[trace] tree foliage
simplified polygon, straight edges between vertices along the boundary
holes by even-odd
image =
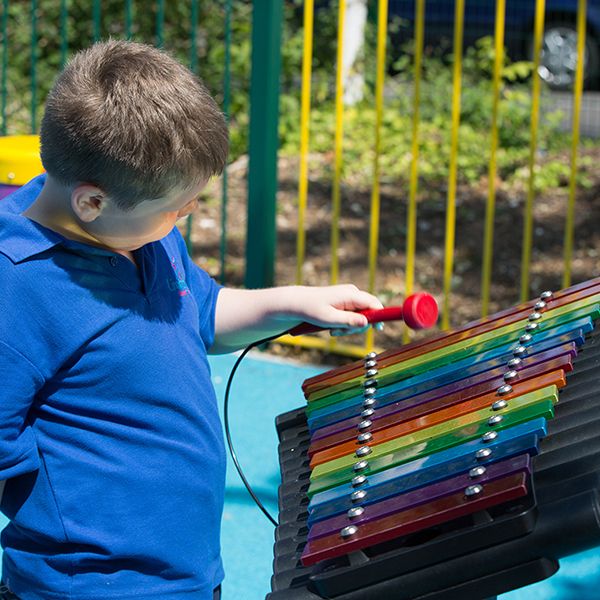
[[[6,133],[26,133],[39,127],[45,97],[65,57],[62,51],[66,41],[67,55],[91,44],[96,36],[126,38],[163,46],[196,71],[222,106],[224,101],[226,0],[149,2],[114,0],[92,2],[88,0],[11,0],[8,4],[6,48]],[[464,60],[459,165],[460,180],[473,183],[485,174],[488,157],[485,151],[490,127],[493,45],[488,37],[467,52]],[[396,47],[393,23],[388,42],[387,86],[384,112],[382,171],[384,178],[404,180],[409,172],[411,136],[413,62],[411,42],[401,48]],[[450,127],[451,56],[428,54],[424,63],[420,113],[421,126],[420,169],[421,177],[441,183],[447,175]],[[334,102],[337,36],[337,9],[327,2],[316,2],[311,91],[311,151],[323,156],[332,154],[334,130]],[[528,155],[530,106],[530,64],[505,62],[500,105],[500,134],[499,173],[506,180],[522,178]],[[229,112],[232,160],[247,151],[251,55],[252,1],[231,0],[230,104]],[[346,172],[357,183],[368,183],[373,161],[376,19],[376,2],[369,1],[370,18],[362,61],[367,86],[364,103],[346,110],[344,155]],[[281,101],[279,124],[282,152],[296,154],[299,147],[300,90],[303,47],[302,0],[286,0],[282,44]],[[544,118],[540,134],[540,148],[547,153],[565,148],[565,137],[557,134],[557,115]],[[538,180],[553,185],[561,169],[554,163]],[[101,6],[99,21],[94,21],[94,6]],[[131,28],[128,32],[126,10],[131,7]],[[67,6],[66,19],[61,21],[61,6]],[[67,35],[63,41],[63,22]]]

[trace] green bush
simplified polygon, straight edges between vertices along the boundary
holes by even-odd
[[[34,130],[39,126],[45,97],[61,65],[60,3],[55,0],[38,0],[35,14],[37,25],[37,44],[32,44],[32,13],[30,0],[10,0],[7,24],[7,70],[5,77],[7,89],[6,133],[28,133],[32,128],[31,115],[35,113]],[[183,63],[194,67],[219,102],[223,102],[225,51],[224,39],[225,1],[197,2],[198,11],[196,24],[193,29],[191,1],[164,1],[164,25],[162,29],[162,44]],[[250,58],[251,0],[232,0],[232,33],[230,113],[232,117],[232,137],[234,149],[245,144],[247,123]],[[66,24],[68,55],[89,45],[94,41],[93,4],[88,0],[69,0]],[[158,44],[157,17],[158,2],[145,3],[131,2],[132,12],[131,39],[153,44]],[[123,0],[107,0],[102,2],[99,33],[101,39],[127,37],[125,8],[126,4]],[[192,30],[196,37],[197,51],[192,65]],[[32,112],[32,83],[35,83],[35,106]],[[36,68],[32,70],[34,59]]]
[[[494,56],[492,38],[484,38],[466,52],[463,62],[458,164],[459,183],[475,184],[488,174],[492,104],[492,79]],[[419,176],[425,185],[444,185],[447,180],[450,157],[452,68],[449,57],[427,55],[423,59],[419,112]],[[528,179],[531,107],[531,63],[512,62],[506,57],[502,73],[498,114],[497,175],[508,185],[523,186]],[[380,162],[383,181],[407,184],[412,160],[413,68],[412,48],[408,46],[393,66],[393,74],[388,74],[386,81],[386,95],[382,118],[382,133]],[[365,100],[356,106],[346,108],[344,118],[343,178],[350,184],[368,186],[372,178],[375,117],[373,95],[374,81],[368,78]],[[538,190],[564,185],[568,169],[561,154],[568,148],[570,136],[559,132],[560,114],[546,114],[540,121],[537,144],[539,157],[545,157],[536,168],[536,183]],[[311,152],[325,155],[332,152],[334,136],[334,100],[332,96],[314,103],[311,118]],[[283,153],[294,155],[300,150],[296,117],[289,114],[299,104],[286,97],[286,125],[281,131]],[[544,90],[542,102],[549,91]],[[375,54],[372,48],[368,55]],[[369,73],[375,70],[372,64]]]
[[[61,64],[60,3],[55,0],[37,0],[36,76],[32,87],[31,0],[10,0],[8,18],[7,97],[7,133],[25,133],[39,126],[45,96]],[[197,3],[198,15],[194,30],[198,49],[192,65],[191,3],[179,0],[164,2],[164,25],[161,42],[183,62],[193,66],[219,101],[223,103],[225,51],[225,0]],[[460,183],[472,184],[487,176],[494,52],[492,40],[486,37],[464,56],[458,165]],[[451,55],[426,55],[423,62],[419,130],[419,175],[426,184],[444,184],[447,178],[450,143],[450,95],[452,87]],[[381,170],[383,180],[406,184],[411,164],[413,93],[413,50],[410,44],[395,58],[388,52],[385,108],[383,114]],[[530,63],[505,61],[503,68],[499,116],[498,176],[509,185],[522,185],[526,181],[530,131]],[[311,152],[331,157],[334,137],[334,98],[337,34],[337,10],[317,5],[311,86]],[[370,2],[370,16],[362,65],[366,75],[365,98],[359,105],[347,108],[344,118],[344,177],[353,185],[369,186],[372,172],[375,116],[374,105],[376,31],[374,13],[376,2]],[[251,0],[232,0],[230,83],[231,160],[247,152],[251,53]],[[299,153],[300,92],[303,38],[302,21],[302,0],[286,1],[282,49],[281,100],[279,127],[282,153],[290,155]],[[564,184],[564,155],[569,137],[558,132],[559,115],[546,115],[540,126],[538,149],[544,159],[538,167],[537,184],[540,188]],[[90,44],[94,36],[91,3],[80,0],[68,1],[67,33],[69,54]],[[157,43],[157,3],[133,3],[131,38],[149,43]],[[125,1],[109,0],[101,3],[100,37],[126,37]]]

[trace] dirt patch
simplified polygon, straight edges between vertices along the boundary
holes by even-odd
[[[455,257],[450,322],[453,327],[481,317],[481,276],[484,226],[488,180],[482,179],[476,187],[459,186],[457,193]],[[519,299],[525,190],[509,189],[498,181],[494,225],[494,252],[490,308],[491,313],[517,303]],[[569,190],[567,181],[564,186],[536,196],[534,207],[533,249],[530,275],[531,297],[546,289],[560,289],[562,285],[564,234]],[[406,258],[405,253],[408,192],[406,187],[387,183],[381,186],[381,205],[379,251],[376,279],[377,294],[386,305],[401,303],[404,296]],[[441,304],[443,291],[446,203],[447,189],[427,187],[419,185],[415,275],[415,289],[432,293]],[[341,193],[339,264],[339,282],[350,282],[364,288],[368,286],[368,254],[371,189],[343,183]],[[332,183],[318,166],[322,174],[311,176],[306,220],[306,258],[303,268],[303,283],[311,285],[324,285],[330,283]],[[600,260],[600,172],[587,172],[591,187],[577,190],[572,271],[572,283],[598,276]],[[296,276],[296,247],[298,211],[298,160],[280,157],[277,220],[276,284],[293,284]],[[226,284],[243,286],[245,263],[247,157],[242,157],[228,167],[227,243],[226,248]],[[218,278],[220,269],[221,179],[213,181],[193,220],[192,239],[194,261]],[[385,349],[400,344],[402,325],[393,323],[377,334],[376,343]],[[339,362],[318,352],[277,347],[277,352],[310,361]],[[600,160],[600,149],[582,151],[596,165]],[[324,166],[328,157],[312,157],[312,164]]]

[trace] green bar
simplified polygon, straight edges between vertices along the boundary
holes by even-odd
[[[185,242],[188,253],[192,256],[193,250],[191,237],[192,233],[193,225],[193,216],[191,213],[186,219]]]
[[[249,288],[273,286],[275,251],[275,209],[276,205],[279,93],[281,56],[282,0],[254,0],[253,5],[250,111],[248,192],[248,217],[246,251],[246,268],[245,285]]]
[[[198,5],[197,0],[192,0],[190,18],[190,47],[189,68],[193,73],[197,73],[197,32],[198,10]],[[192,255],[193,250],[192,245],[193,214],[190,214],[187,218],[186,222],[185,239],[186,246],[189,254]]]
[[[156,28],[156,46],[160,48],[163,46],[163,40],[164,18],[164,0],[157,0]]]
[[[512,340],[517,341],[518,336],[514,337],[515,332],[524,332],[526,321],[522,320],[496,329],[414,357],[383,367],[377,375],[378,386],[408,377],[441,364],[446,364],[504,343],[508,343]],[[548,312],[538,323],[540,331],[564,324],[575,319],[590,315],[595,319],[594,315],[600,311],[600,293]],[[336,401],[344,399],[338,394],[346,390],[351,390],[361,386],[364,379],[363,375],[358,375],[353,378],[314,392],[309,396],[307,410],[310,411],[315,401],[331,396],[336,395]],[[352,397],[355,393],[344,397]],[[426,369],[418,367],[424,365]]]
[[[226,119],[229,121],[230,106],[231,70],[231,24],[232,4],[231,0],[226,0],[225,11],[225,59],[223,89],[223,111]],[[220,283],[226,284],[226,265],[227,243],[227,216],[228,194],[228,175],[227,168],[225,168],[222,175],[221,229],[220,250]]]
[[[190,23],[190,70],[196,74],[197,69],[197,33],[198,11],[198,0],[192,0],[191,4]]]
[[[469,347],[462,347],[441,356],[433,356],[433,352],[405,361],[406,370],[385,373],[381,378],[378,374],[378,390],[384,392],[387,385],[469,357],[499,346],[515,342],[514,332],[510,332],[489,340],[484,344],[475,344]],[[316,411],[350,398],[356,398],[358,403],[362,398],[362,382],[360,378],[352,387],[348,387],[311,401],[306,408],[307,415],[311,415]],[[600,317],[600,305],[595,304],[591,307],[583,307],[561,318],[550,319],[543,325],[545,330],[582,318],[589,316],[594,320]]]
[[[125,7],[125,35],[127,39],[131,39],[132,35],[132,0],[126,0]]]
[[[3,0],[3,9],[1,25],[2,33],[2,62],[1,87],[1,105],[0,110],[2,122],[1,132],[5,136],[7,132],[7,119],[6,115],[7,97],[7,80],[8,58],[8,37],[7,33],[8,13],[8,0]]]
[[[96,42],[100,40],[101,34],[101,0],[94,0],[93,5],[93,41]]]
[[[67,62],[68,48],[67,18],[68,17],[67,0],[61,0],[60,7],[60,36],[61,40],[60,49],[60,63],[62,69]]]
[[[36,131],[37,99],[37,48],[38,44],[37,33],[37,0],[32,0],[31,3],[31,79],[30,83],[31,87],[31,108],[30,106],[31,117],[30,130],[33,135]]]
[[[494,411],[490,407],[427,429],[380,444],[372,447],[372,453],[363,458],[368,461],[368,470],[362,472],[372,474],[429,455],[442,451],[477,438],[490,430],[488,419],[493,414],[502,414],[504,418],[498,425],[494,426],[494,430],[505,429],[539,417],[552,418],[554,414],[554,406],[558,401],[558,390],[556,386],[551,386],[511,399],[505,409]],[[352,466],[362,459],[353,454],[315,466],[310,477],[311,482],[308,492],[309,496],[329,488],[349,482],[355,474]]]
[[[367,457],[371,470],[377,469],[380,459],[398,451],[409,447],[413,449],[418,445],[418,456],[431,454],[440,450],[438,446],[445,437],[450,436],[456,439],[456,443],[474,438],[491,428],[487,420],[496,412],[490,406],[484,408],[402,436],[397,437],[386,442],[380,443],[371,447],[372,452]],[[549,386],[511,399],[507,408],[502,414],[506,418],[500,423],[505,424],[507,415],[520,408],[549,400],[554,402],[558,402],[558,390],[556,386]],[[360,458],[353,453],[316,466],[311,473],[311,479],[352,467]],[[389,466],[388,461],[384,461],[383,467]],[[444,441],[444,448],[448,447]]]

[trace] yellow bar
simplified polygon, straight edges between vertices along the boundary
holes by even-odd
[[[407,234],[406,257],[405,297],[413,292],[414,282],[416,236],[416,203],[418,180],[419,128],[419,113],[421,72],[424,32],[425,0],[416,0],[415,9],[415,43],[414,86],[412,129],[411,167],[410,174]],[[405,343],[409,341],[409,329],[404,328],[403,339]]]
[[[295,337],[288,335],[275,339],[276,343],[281,343],[287,345],[332,351],[332,341],[336,338],[331,338],[330,340],[312,336],[299,336]],[[365,354],[365,347],[351,344],[334,344],[333,347],[336,354],[359,358],[363,358]],[[384,349],[374,346],[373,351],[380,353]]]
[[[304,0],[304,32],[302,74],[300,134],[300,167],[299,178],[298,211],[296,284],[301,284],[303,279],[302,272],[305,256],[305,218],[307,201],[308,181],[308,160],[310,117],[311,78],[312,64],[313,29],[314,0]]]
[[[485,222],[482,277],[482,316],[488,315],[491,279],[494,225],[495,201],[496,156],[498,141],[498,108],[504,52],[505,6],[505,0],[496,0],[495,41],[495,59],[494,64],[493,87],[490,158],[488,176],[489,180]]]
[[[331,236],[331,284],[337,284],[339,275],[339,263],[338,258],[339,236],[340,194],[340,187],[342,160],[343,126],[343,47],[346,0],[340,0],[339,5],[337,47],[337,63],[335,108],[334,175],[333,186]]]
[[[586,0],[578,0],[577,31],[577,62],[574,91],[573,123],[572,130],[571,165],[569,192],[564,241],[564,260],[563,287],[570,287],[571,277],[571,266],[573,246],[574,222],[577,164],[577,153],[579,142],[580,116],[583,85],[584,54],[586,30],[586,14],[587,4]]]
[[[451,139],[446,219],[444,278],[444,289],[442,319],[442,329],[447,330],[449,326],[450,302],[454,256],[455,239],[456,205],[457,162],[458,152],[458,137],[460,121],[461,95],[462,60],[463,35],[464,27],[464,0],[456,0],[455,7],[455,21],[453,47],[453,55],[454,59],[453,72]]]
[[[536,6],[534,30],[534,50],[531,121],[530,130],[529,172],[528,191],[525,207],[521,269],[521,288],[520,301],[524,303],[529,297],[529,282],[532,242],[533,220],[532,216],[535,191],[535,158],[537,147],[537,140],[539,117],[540,91],[540,78],[538,74],[540,60],[545,11],[545,0],[536,0]]]
[[[369,250],[369,273],[368,288],[369,292],[374,293],[375,287],[376,268],[378,253],[380,210],[380,187],[379,183],[380,175],[381,131],[383,108],[383,95],[385,76],[385,63],[387,28],[388,0],[378,0],[377,48],[376,53],[377,58],[375,100],[375,112],[376,113],[373,173],[370,219]],[[371,351],[373,344],[373,329],[369,328],[366,340],[367,351]]]
[[[383,94],[385,75],[385,61],[387,26],[388,0],[379,0],[378,7],[377,52],[377,63],[375,99],[375,113],[376,117],[375,130],[374,157],[371,202],[369,249],[369,277],[368,290],[373,294],[375,287],[375,281],[379,234],[380,202],[380,189],[379,185],[380,171],[381,137],[381,131],[383,107]]]

